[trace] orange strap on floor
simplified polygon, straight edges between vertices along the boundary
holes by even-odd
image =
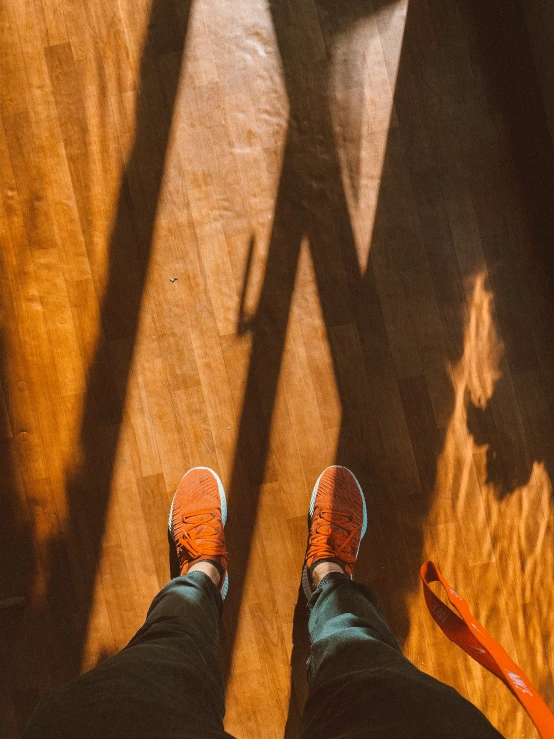
[[[502,680],[515,695],[527,712],[537,728],[542,739],[554,739],[554,716],[529,679],[502,648],[473,616],[466,601],[454,590],[449,585],[433,562],[427,561],[420,569],[426,603],[433,618],[448,638],[459,646],[473,658]],[[431,582],[440,582],[446,592],[449,601],[457,610],[460,616],[457,615],[440,600],[429,587]]]

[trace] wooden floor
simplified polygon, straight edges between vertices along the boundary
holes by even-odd
[[[220,473],[229,498],[230,591],[222,624],[220,654],[227,687],[226,729],[244,738],[296,737],[305,694],[306,613],[297,589],[305,545],[307,500],[319,471],[334,462],[351,466],[365,489],[370,521],[356,576],[373,585],[409,659],[470,697],[509,738],[538,736],[506,688],[447,641],[425,610],[417,568],[430,556],[554,707],[554,549],[552,479],[554,472],[554,316],[547,247],[553,243],[552,204],[553,156],[517,0],[373,0],[132,0],[19,0],[0,5],[1,330],[0,423],[3,493],[0,526],[1,598],[26,596],[26,605],[0,611],[0,735],[16,738],[37,702],[55,685],[87,670],[122,647],[141,624],[152,597],[170,576],[166,526],[169,503],[180,477],[191,466],[208,465]]]

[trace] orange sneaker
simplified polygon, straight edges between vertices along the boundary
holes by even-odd
[[[206,467],[195,467],[188,471],[181,480],[172,501],[169,517],[169,533],[175,544],[181,575],[186,574],[192,565],[198,562],[207,560],[216,565],[220,573],[219,589],[224,599],[228,589],[227,565],[228,555],[225,545],[224,527],[227,517],[227,508],[225,492],[220,479],[214,471]]]
[[[313,591],[311,583],[311,572],[317,564],[323,561],[334,562],[340,566],[348,577],[352,578],[354,564],[356,563],[361,540],[367,528],[367,511],[362,489],[353,473],[345,467],[335,465],[327,468],[322,472],[315,484],[311,497],[308,520],[309,534],[302,576],[303,589],[308,599]]]

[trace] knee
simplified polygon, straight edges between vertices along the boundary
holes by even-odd
[[[383,639],[382,635],[369,628],[357,627],[334,632],[319,639],[312,644],[311,654],[308,664],[308,678],[311,684],[321,684],[341,675],[345,679],[351,675],[363,673],[367,674],[385,669],[396,669],[400,663],[412,664],[403,656],[396,640],[390,642]]]

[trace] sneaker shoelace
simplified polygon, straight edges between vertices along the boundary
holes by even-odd
[[[189,515],[183,516],[182,520],[185,525],[184,535],[179,538],[177,543],[182,547],[186,549],[192,559],[208,556],[222,556],[227,558],[228,554],[220,536],[221,525],[216,519],[216,515],[213,510],[197,511]],[[203,526],[203,530],[199,529]]]
[[[319,518],[312,523],[312,533],[310,539],[310,544],[307,555],[307,559],[315,556],[316,560],[337,558],[348,564],[356,563],[357,555],[352,540],[362,526],[352,526],[352,517],[347,514],[331,510],[319,510]]]

